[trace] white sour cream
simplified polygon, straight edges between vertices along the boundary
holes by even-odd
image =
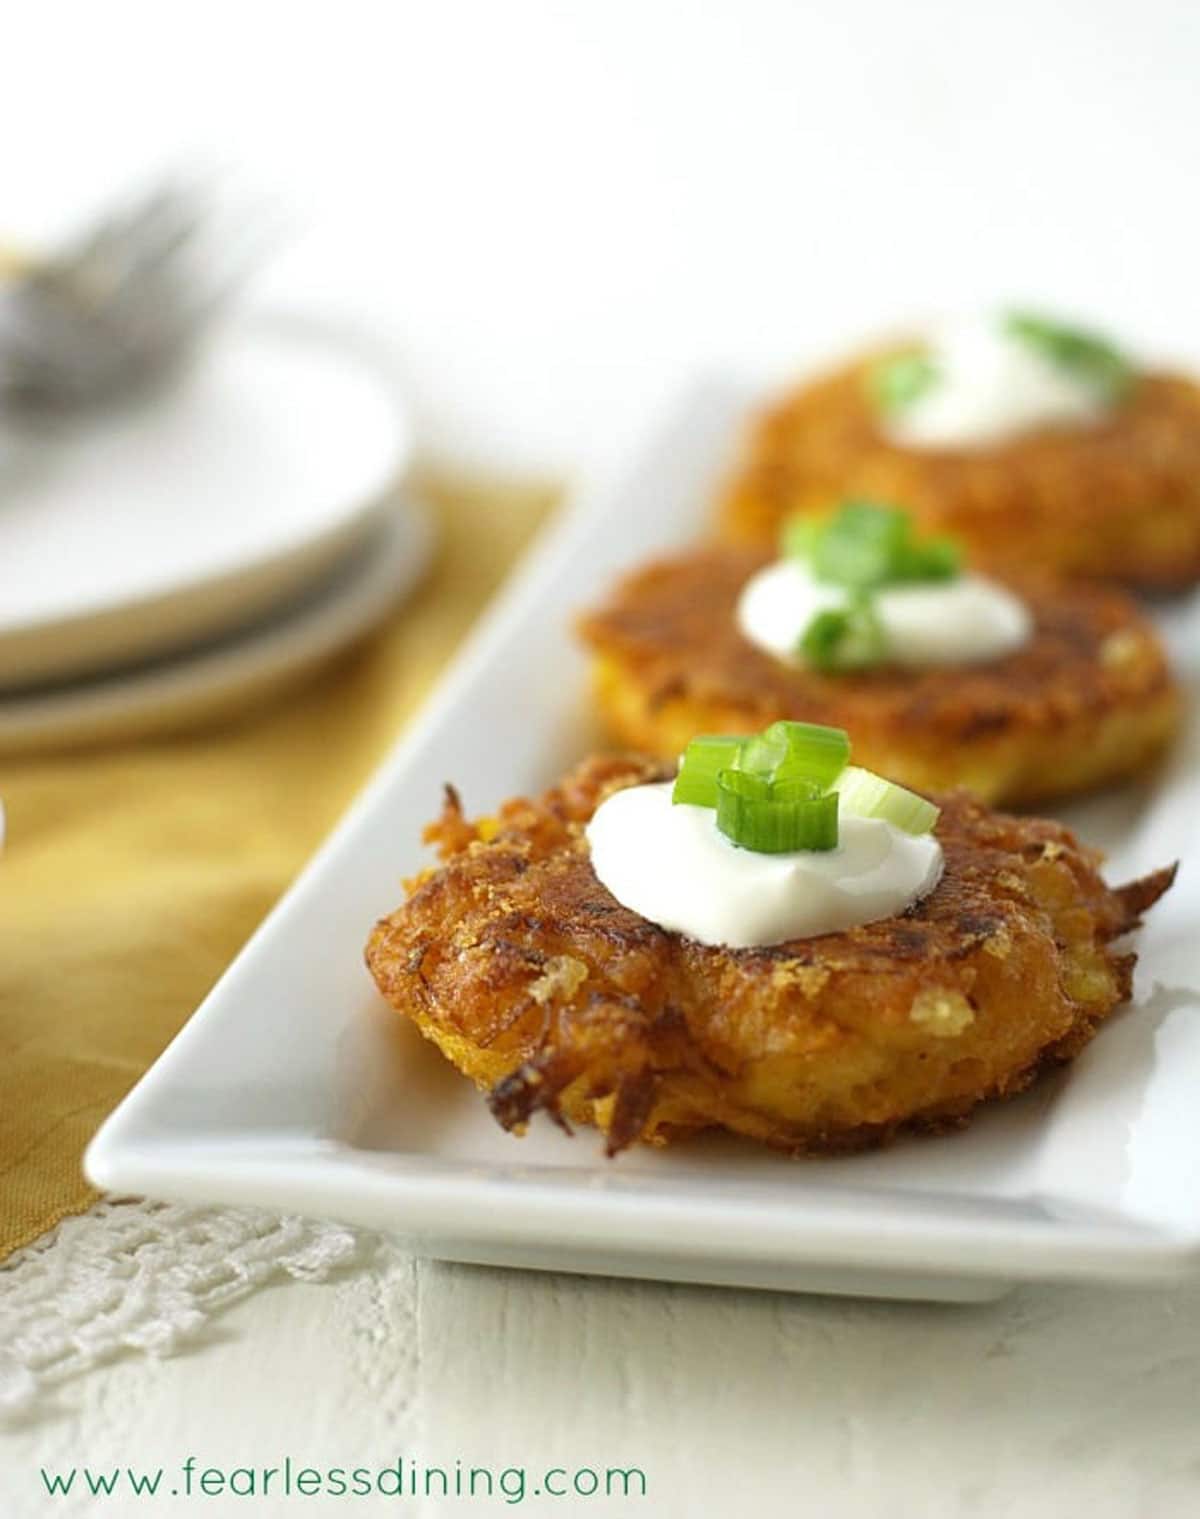
[[[964,574],[952,580],[896,586],[873,593],[873,605],[883,631],[889,662],[911,667],[963,665],[998,659],[1024,644],[1032,636],[1032,616],[1022,600],[999,584],[977,574]],[[749,641],[779,658],[799,661],[797,643],[816,612],[845,604],[845,590],[815,580],[801,559],[785,559],[768,566],[748,580],[739,598],[735,616],[740,630]]]
[[[837,849],[770,855],[737,847],[717,829],[714,809],[671,802],[672,782],[625,788],[604,800],[586,830],[595,875],[624,907],[661,926],[707,944],[739,948],[756,947],[843,930],[896,915],[932,891],[944,868],[941,847],[933,835],[909,836],[881,820],[842,815]]]
[[[1110,405],[1101,392],[1039,351],[1036,346],[1007,331],[1000,320],[983,318],[938,330],[928,349],[939,380],[915,400],[883,418],[880,425],[889,440],[907,448],[969,448],[990,446],[1042,427],[1091,425],[1104,416]]]

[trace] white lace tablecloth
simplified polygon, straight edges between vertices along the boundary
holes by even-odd
[[[203,1209],[131,1199],[101,1202],[89,1215],[68,1219],[47,1237],[15,1255],[0,1276],[0,1414],[12,1416],[35,1411],[40,1397],[56,1385],[127,1350],[168,1356],[199,1334],[213,1315],[259,1286],[279,1277],[318,1282],[362,1259],[370,1251],[365,1238],[342,1226],[268,1215],[249,1210]]]
[[[823,1519],[946,1519],[959,1515],[1110,1519],[1191,1519],[1200,1509],[1200,1441],[1194,1420],[1200,1379],[1200,1287],[1153,1293],[1030,1287],[982,1309],[783,1296],[416,1262],[388,1241],[335,1226],[228,1211],[113,1202],[69,1223],[0,1273],[0,1387],[7,1418],[0,1444],[0,1512],[4,1517],[131,1512],[108,1500],[45,1496],[40,1474],[83,1465],[175,1468],[189,1454],[210,1465],[383,1465],[401,1455],[426,1462],[641,1467],[650,1487],[647,1501],[526,1499],[521,1509],[556,1514],[819,1516]],[[511,1513],[507,1502],[311,1498],[237,1503],[236,1513]],[[162,1494],[137,1513],[226,1515],[232,1505]]]

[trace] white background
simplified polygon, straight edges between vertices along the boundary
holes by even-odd
[[[277,289],[367,323],[399,353],[432,448],[470,461],[555,471],[606,458],[683,376],[714,361],[783,372],[905,317],[1015,295],[1108,322],[1150,351],[1199,350],[1200,6],[1187,0],[1006,0],[1005,4],[668,0],[438,0],[397,4],[8,0],[0,33],[0,237],[35,241],[64,227],[109,191],[176,163],[220,164],[290,208],[301,234],[272,277]],[[285,1453],[385,1459],[398,1447],[434,1455],[641,1461],[654,1475],[656,1515],[751,1512],[767,1515],[1193,1515],[1200,1500],[1194,1415],[1200,1356],[1195,1293],[1112,1296],[1031,1289],[990,1310],[903,1308],[428,1267],[395,1266],[333,1287],[269,1289],[244,1302],[191,1354],[156,1367],[131,1359],[63,1390],[52,1418],[19,1432],[6,1457],[12,1512],[42,1514],[27,1485],[38,1462],[265,1458]]]
[[[293,213],[299,240],[271,278],[294,295],[356,314],[398,347],[434,447],[482,461],[555,469],[602,457],[682,375],[713,361],[785,370],[903,317],[1016,295],[1100,319],[1153,351],[1196,349],[1200,137],[1200,7],[1191,0],[905,0],[689,0],[402,0],[398,3],[106,0],[102,5],[45,0],[4,7],[0,233],[33,239],[63,225],[110,188],[180,162],[232,167],[241,185],[276,196]]]

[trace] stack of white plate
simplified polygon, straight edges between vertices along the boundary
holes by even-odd
[[[374,624],[412,586],[428,559],[428,524],[401,493],[410,451],[409,428],[390,385],[363,355],[314,326],[259,317],[225,324],[181,374],[151,393],[61,424],[6,420],[0,428],[0,752],[147,733],[246,707],[304,673]]]

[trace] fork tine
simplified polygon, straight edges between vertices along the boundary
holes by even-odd
[[[260,215],[239,223],[236,238],[216,237],[210,216],[189,235],[180,234],[176,243],[148,249],[135,273],[109,294],[116,321],[135,333],[156,322],[164,332],[169,325],[171,340],[181,341],[226,304],[281,235],[278,218]]]
[[[0,293],[0,399],[35,401],[44,406],[74,401],[145,375],[178,353],[230,298],[280,235],[280,221],[262,216],[238,219],[235,236],[221,235],[212,192],[205,185],[169,180],[99,221],[58,255]]]
[[[139,270],[196,234],[204,223],[205,211],[198,197],[166,184],[132,206],[105,221],[56,263],[59,269],[69,269],[84,290],[111,291],[138,277]]]

